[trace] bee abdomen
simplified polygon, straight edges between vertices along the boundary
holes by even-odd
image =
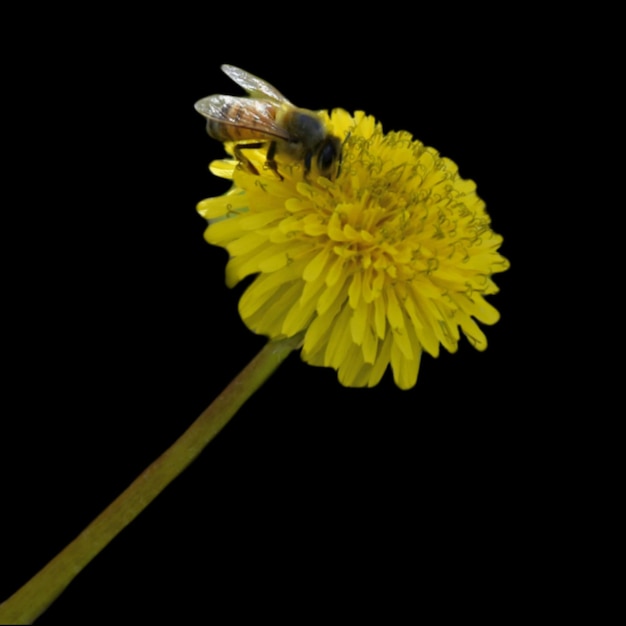
[[[236,133],[236,129],[220,121],[212,119],[208,119],[207,122],[206,129],[209,136],[221,142],[229,141],[233,139],[232,135]]]
[[[259,120],[255,117],[254,112],[247,111],[245,106],[228,102],[223,102],[216,115],[208,118],[207,123],[207,131],[210,136],[215,139],[222,142],[229,141],[236,141],[265,136],[259,127]]]

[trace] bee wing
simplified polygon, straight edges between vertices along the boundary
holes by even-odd
[[[230,65],[222,65],[220,69],[225,73],[235,82],[243,88],[252,98],[269,99],[279,103],[291,104],[277,89],[265,81],[237,67]]]
[[[290,138],[288,132],[276,122],[276,115],[279,107],[272,101],[222,95],[212,95],[197,101],[194,106],[197,111],[206,118],[217,122],[221,124],[235,127],[239,129],[248,129],[261,138],[268,136],[286,140]]]

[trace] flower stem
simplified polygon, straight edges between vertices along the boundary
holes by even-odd
[[[77,575],[111,540],[148,506],[164,488],[186,469],[252,394],[266,381],[293,349],[298,347],[303,337],[299,336],[269,342],[198,418],[193,423],[181,437],[158,458],[79,535],[29,581],[0,605],[0,624],[32,624],[59,596]]]

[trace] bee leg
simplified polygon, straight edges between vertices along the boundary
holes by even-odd
[[[265,166],[273,172],[281,181],[284,180],[283,176],[279,173],[277,168],[277,164],[274,157],[276,152],[277,146],[276,142],[272,141],[268,149],[266,156],[266,161]]]
[[[258,171],[248,158],[243,154],[243,149],[257,149],[263,147],[264,143],[262,142],[258,142],[256,143],[238,144],[234,146],[234,154],[236,158],[242,166],[246,168],[249,172],[257,176],[260,173]]]
[[[305,154],[304,161],[304,179],[308,181],[308,176],[310,172],[313,153],[310,151]]]
[[[246,168],[249,172],[255,175],[259,175],[259,172],[249,159],[243,154],[243,150],[254,149],[259,149],[263,147],[266,142],[255,142],[253,143],[238,144],[234,146],[234,155],[242,166]],[[282,181],[283,177],[278,171],[276,162],[274,158],[276,150],[276,142],[271,142],[267,152],[265,166],[269,169]]]

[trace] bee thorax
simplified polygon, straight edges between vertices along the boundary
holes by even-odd
[[[286,124],[289,132],[290,142],[301,144],[308,147],[312,147],[316,146],[322,142],[326,135],[326,130],[324,124],[314,112],[300,109],[294,109],[290,114]]]

